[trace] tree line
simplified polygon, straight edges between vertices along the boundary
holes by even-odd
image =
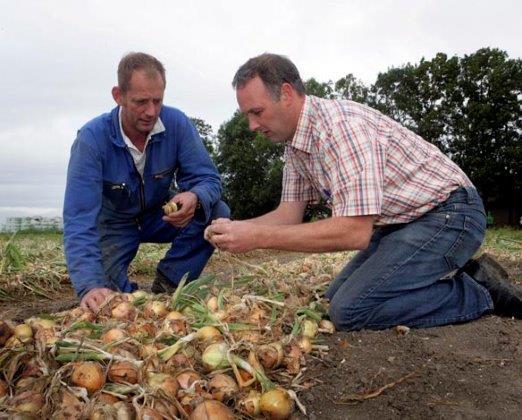
[[[374,84],[367,86],[350,73],[338,80],[322,82],[312,78],[305,82],[307,93],[318,97],[354,100],[377,109],[410,129],[438,147],[463,169],[478,189],[487,208],[499,207],[520,209],[522,202],[522,143],[522,60],[509,58],[506,52],[498,49],[484,48],[469,55],[448,57],[445,53],[438,53],[432,60],[421,59],[419,63],[393,67],[378,75]],[[253,217],[277,207],[280,198],[283,162],[283,146],[274,144],[263,136],[249,131],[246,118],[236,111],[230,120],[223,123],[215,136],[210,126],[200,119],[193,119],[222,176],[225,200],[229,203],[234,218]],[[324,214],[325,208],[320,206],[308,211],[309,218]]]

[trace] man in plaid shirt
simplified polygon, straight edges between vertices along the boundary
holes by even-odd
[[[459,167],[433,145],[379,112],[366,106],[348,100],[328,100],[306,95],[297,69],[287,58],[273,54],[263,54],[248,61],[237,71],[233,83],[240,109],[248,117],[250,129],[264,134],[273,141],[286,143],[281,204],[275,210],[257,218],[244,221],[217,220],[206,230],[206,237],[218,248],[232,252],[245,252],[257,248],[312,252],[361,250],[333,281],[326,293],[330,303],[329,316],[340,330],[381,329],[401,324],[416,327],[427,327],[471,320],[490,312],[522,318],[522,290],[507,282],[506,272],[489,256],[469,261],[482,243],[486,227],[484,206],[472,183]],[[322,197],[332,208],[332,218],[302,224],[305,207],[310,203],[317,203]]]

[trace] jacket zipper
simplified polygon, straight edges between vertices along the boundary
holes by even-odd
[[[145,200],[144,185],[144,181],[143,177],[139,172],[137,168],[131,153],[127,145],[125,147],[131,160],[136,173],[137,173],[140,178],[140,207],[141,213],[143,213],[145,209]],[[136,221],[139,230],[141,230],[140,218],[138,217],[137,216]]]

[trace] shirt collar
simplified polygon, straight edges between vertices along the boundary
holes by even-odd
[[[125,133],[123,129],[122,122],[121,114],[123,109],[120,107],[118,113],[118,117],[120,130],[124,141],[129,148],[138,149],[134,145],[130,139]],[[145,146],[146,146],[151,137],[154,135],[165,131],[165,127],[159,116],[153,128],[147,137]]]
[[[298,149],[307,153],[311,153],[312,149],[313,132],[315,119],[313,114],[314,96],[305,96],[305,98],[294,136],[289,145],[294,148]]]

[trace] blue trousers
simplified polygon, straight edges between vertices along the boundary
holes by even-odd
[[[459,188],[452,193],[446,201],[418,219],[406,224],[386,226],[375,230],[368,248],[358,253],[333,280],[325,295],[330,301],[329,316],[339,330],[384,329],[399,325],[414,327],[429,327],[467,321],[477,318],[493,309],[491,298],[486,289],[460,269],[474,254],[479,248],[485,235],[486,224],[484,208],[481,199],[474,188]]]
[[[125,292],[131,292],[137,289],[137,285],[128,279],[128,267],[136,255],[141,243],[173,243],[164,257],[158,264],[157,269],[172,282],[173,286],[177,285],[183,276],[188,273],[188,281],[198,278],[213,252],[214,248],[203,236],[204,230],[208,224],[201,221],[201,218],[196,217],[184,228],[177,228],[162,220],[163,213],[160,208],[156,213],[144,219],[140,227],[133,221],[112,223],[99,226],[101,238],[102,261],[106,276],[113,289]],[[219,201],[212,209],[211,220],[222,217],[230,218],[230,211],[228,207],[223,201]]]

